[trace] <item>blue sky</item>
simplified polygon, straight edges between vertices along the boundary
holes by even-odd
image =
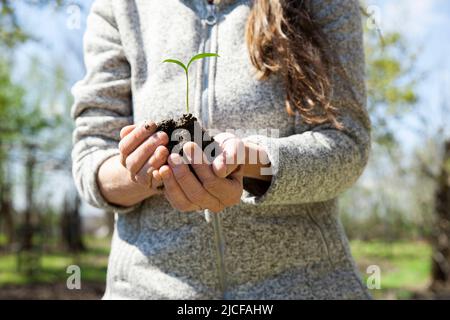
[[[396,30],[402,33],[413,47],[420,48],[416,67],[418,71],[426,74],[424,81],[419,84],[418,91],[420,100],[416,110],[406,117],[403,121],[404,126],[398,132],[400,140],[404,142],[405,147],[415,146],[421,143],[420,137],[406,127],[415,127],[419,125],[419,115],[424,115],[431,118],[436,117],[435,122],[450,120],[450,114],[444,119],[437,119],[440,115],[438,110],[443,99],[450,98],[450,46],[450,0],[397,0],[393,1],[385,0],[378,0],[370,2],[381,7],[380,24],[382,30]],[[447,97],[442,97],[444,89],[447,93]],[[446,134],[450,134],[449,129]]]
[[[405,148],[410,149],[422,143],[421,137],[408,128],[416,125],[421,114],[427,117],[435,117],[434,121],[450,120],[450,114],[444,120],[437,116],[437,110],[442,99],[442,90],[450,91],[450,0],[373,0],[366,3],[378,7],[380,11],[380,23],[381,31],[396,30],[401,32],[406,38],[412,47],[421,48],[416,67],[418,71],[427,73],[426,80],[419,85],[418,90],[420,100],[416,110],[399,123],[397,133]],[[68,27],[73,17],[73,12],[64,8],[58,11],[53,8],[39,9],[32,8],[20,2],[17,3],[19,19],[26,29],[41,41],[31,42],[21,47],[17,57],[15,76],[16,80],[22,82],[31,57],[36,56],[42,57],[42,70],[51,70],[55,62],[64,65],[68,73],[70,85],[83,76],[84,71],[80,62],[80,53],[85,23],[85,14],[92,0],[83,1],[83,7],[79,29],[72,29]],[[69,112],[69,106],[61,105],[57,112]],[[53,177],[57,181],[62,177]],[[450,128],[446,133],[450,134]]]

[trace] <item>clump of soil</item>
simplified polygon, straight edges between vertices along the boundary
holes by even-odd
[[[182,148],[184,144],[190,141],[196,142],[199,146],[201,145],[203,151],[207,150],[206,154],[209,161],[212,161],[215,156],[215,151],[217,144],[212,137],[211,138],[201,126],[196,117],[195,117],[190,113],[188,114],[184,114],[177,120],[172,119],[164,120],[157,124],[157,131],[163,131],[168,135],[169,139],[168,149],[170,153],[177,152],[181,155],[183,155],[183,150]],[[196,131],[198,137],[194,135]],[[215,144],[208,148],[211,144]],[[202,135],[199,135],[200,131]]]

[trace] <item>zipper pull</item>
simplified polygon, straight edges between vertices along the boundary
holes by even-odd
[[[207,7],[206,6],[207,11],[207,14],[205,20],[206,24],[207,24],[210,26],[216,25],[217,21],[216,6],[213,1],[210,1],[208,0]]]

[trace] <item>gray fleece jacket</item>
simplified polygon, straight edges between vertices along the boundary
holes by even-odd
[[[73,87],[74,102],[72,113],[76,123],[73,151],[73,173],[78,190],[85,200],[93,205],[116,213],[116,224],[109,261],[105,298],[172,299],[335,299],[368,298],[368,294],[357,273],[339,217],[336,198],[356,181],[364,169],[370,149],[369,123],[365,109],[364,61],[361,21],[358,0],[308,0],[307,4],[312,16],[327,36],[340,62],[332,68],[333,102],[341,111],[340,119],[347,129],[339,132],[328,125],[308,126],[300,118],[287,115],[284,104],[285,92],[279,77],[273,76],[264,81],[257,80],[245,45],[245,24],[252,5],[252,0],[224,0],[208,10],[205,0],[96,0],[92,7],[85,36],[85,61],[88,74]],[[98,169],[105,160],[118,154],[119,131],[123,126],[149,119],[157,121],[182,115],[185,104],[185,76],[178,67],[160,62],[168,57],[187,61],[195,54],[202,51],[217,52],[221,57],[197,61],[190,70],[190,96],[193,112],[206,127],[223,131],[233,128],[245,140],[260,144],[266,149],[272,164],[273,176],[270,186],[263,196],[256,196],[244,191],[240,204],[227,209],[218,215],[198,212],[181,213],[171,208],[163,196],[154,196],[131,208],[112,206],[101,195],[96,180]]]

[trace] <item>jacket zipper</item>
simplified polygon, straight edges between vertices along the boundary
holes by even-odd
[[[209,82],[210,58],[203,60],[203,73],[202,88],[203,88],[201,100],[202,102],[201,115],[201,119],[203,124],[207,129],[210,124],[209,99]],[[204,20],[206,27],[206,34],[204,48],[204,52],[210,52],[211,48],[211,37],[213,28],[217,22],[217,8],[213,1],[206,0],[206,16]]]
[[[223,298],[225,297],[226,287],[226,274],[224,258],[225,252],[225,244],[221,222],[221,216],[206,209],[204,213],[206,221],[212,222],[213,226],[216,257],[216,264],[219,287]],[[211,118],[211,114],[210,110],[212,106],[209,106],[209,95],[211,94],[209,90],[210,64],[210,59],[203,59],[202,74],[203,74],[202,81],[201,109],[201,115],[202,123],[205,128],[209,127]],[[206,15],[204,19],[204,22],[206,26],[206,34],[204,46],[204,52],[210,52],[212,39],[212,31],[217,22],[217,6],[215,5],[213,0],[205,0],[206,10]]]

